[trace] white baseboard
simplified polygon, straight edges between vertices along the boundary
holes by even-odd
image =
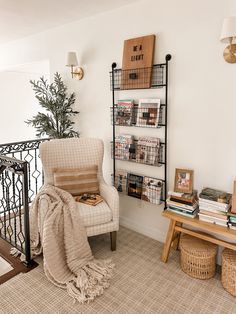
[[[137,232],[154,239],[158,241],[163,243],[165,240],[166,234],[155,228],[143,226],[144,225],[134,222],[134,221],[124,217],[120,217],[120,225]]]

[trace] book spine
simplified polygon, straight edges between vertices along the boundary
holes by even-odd
[[[222,209],[225,209],[229,207],[229,204],[223,203],[221,203],[207,199],[205,199],[201,197],[199,197],[199,205],[200,203],[205,204],[209,204]]]
[[[194,201],[195,200],[191,200],[187,201],[189,200],[184,200],[177,197],[170,196],[170,200],[176,202],[183,204],[189,205],[189,206],[193,205]]]
[[[180,203],[167,200],[167,204],[171,206],[175,206],[175,207],[184,209],[193,210],[197,208],[197,205],[193,206],[186,205],[184,204],[180,204]]]
[[[200,205],[199,207],[200,211],[201,211],[201,210],[210,212],[215,213],[221,215],[227,215],[227,211],[223,210],[224,211],[217,209],[208,207],[204,206],[204,207]]]
[[[191,215],[196,212],[195,211],[195,210],[192,211],[180,209],[172,206],[168,206],[169,209],[174,211],[177,212],[185,213]]]
[[[192,218],[196,217],[196,214],[190,214],[178,211],[168,208],[168,210],[169,210],[174,213],[175,213],[188,217]]]
[[[222,223],[226,223],[228,221],[226,220],[211,216],[208,216],[204,214],[199,213],[199,217],[202,217],[210,220],[211,221],[215,221],[216,222],[217,221]]]

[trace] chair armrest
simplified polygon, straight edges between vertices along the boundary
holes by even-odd
[[[119,196],[118,192],[115,187],[109,185],[104,182],[103,182],[99,184],[99,187],[100,193],[102,197],[107,203],[109,207],[112,210],[113,214],[113,220],[119,220]]]

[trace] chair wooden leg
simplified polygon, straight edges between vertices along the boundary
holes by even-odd
[[[110,232],[111,247],[111,251],[115,251],[116,249],[116,243],[117,235],[117,231],[112,231],[114,232]]]

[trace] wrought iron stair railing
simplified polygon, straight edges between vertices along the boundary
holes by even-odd
[[[8,242],[25,255],[25,262],[28,267],[31,263],[30,244],[29,211],[29,205],[33,200],[43,183],[43,173],[39,153],[39,144],[49,139],[41,139],[39,140],[35,140],[3,144],[0,145],[0,237]]]

